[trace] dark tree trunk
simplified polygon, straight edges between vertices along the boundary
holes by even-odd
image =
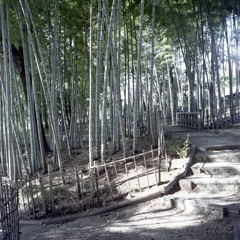
[[[19,73],[22,83],[24,93],[26,102],[26,105],[28,105],[27,84],[26,83],[26,76],[24,62],[23,53],[23,49],[21,45],[17,51],[17,49],[12,43],[12,48],[13,60],[17,70]],[[44,130],[42,121],[41,120],[42,135],[44,146],[45,152],[51,151],[47,141]]]

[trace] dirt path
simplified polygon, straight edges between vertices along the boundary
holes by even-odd
[[[132,240],[143,240],[147,239],[154,240],[158,239],[165,240],[229,240],[233,239],[233,227],[236,220],[235,218],[226,218],[222,219],[211,215],[198,215],[187,212],[183,212],[176,209],[169,209],[169,206],[160,198],[130,207],[128,207],[102,215],[93,216],[84,218],[80,218],[72,222],[62,224],[48,225],[21,225],[21,240],[77,240],[81,239],[88,240]]]

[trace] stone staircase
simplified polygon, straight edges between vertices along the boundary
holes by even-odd
[[[235,128],[215,131],[199,131],[177,126],[165,126],[163,131],[183,138],[188,138],[191,143],[195,145],[198,149],[194,157],[194,161],[188,175],[183,179],[179,180],[179,190],[172,194],[164,196],[165,201],[170,201],[174,207],[192,212],[212,214],[217,215],[221,217],[230,216],[237,220],[234,226],[234,240],[240,240],[240,157],[240,126]]]
[[[213,147],[209,149],[203,147],[199,148],[195,156],[196,163],[191,166],[191,168],[193,175],[179,181],[180,186],[181,190],[205,191],[212,193],[223,191],[230,193],[231,192],[236,192],[240,190],[240,148],[236,144],[235,149],[232,145],[231,149],[228,149],[224,146],[220,147],[220,146]]]
[[[234,145],[228,146],[224,145],[222,146],[217,146],[209,148],[205,147],[200,147],[195,155],[195,162],[191,167],[190,173],[186,178],[179,180],[179,184],[181,191],[171,196],[172,199],[176,207],[181,208],[185,210],[189,209],[193,212],[195,210],[199,212],[214,211],[218,212],[222,215],[224,215],[232,213],[239,216],[240,206],[240,145]]]

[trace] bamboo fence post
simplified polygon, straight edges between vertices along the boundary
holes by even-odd
[[[93,206],[94,190],[94,170],[93,168],[95,167],[88,165],[89,170],[89,174],[90,190],[90,195],[89,202],[89,206],[88,206],[90,210],[91,205],[92,206]]]
[[[95,175],[96,189],[96,194],[98,206],[100,206],[99,191],[99,178],[98,180],[99,176],[98,171],[98,166],[95,160],[94,163],[94,169]]]
[[[36,218],[35,203],[34,199],[33,192],[32,193],[33,188],[32,184],[31,179],[28,179],[30,191],[30,195],[33,209],[34,220]],[[30,209],[29,199],[28,197],[29,211],[29,216],[31,216]],[[36,184],[35,185],[36,187]]]
[[[124,158],[125,172],[126,170],[127,179],[128,183],[129,191],[130,196],[132,197],[132,196],[131,189],[132,191],[130,184],[129,179],[127,166],[126,162],[126,158]]]
[[[161,117],[161,113],[162,112],[158,111],[158,155],[160,155],[162,150],[162,124]]]
[[[68,200],[64,201],[67,203],[67,210],[69,208],[69,204],[70,200],[69,202],[69,197],[68,184],[67,186],[68,180],[68,176],[66,175],[65,183],[66,191],[66,199]]]
[[[6,195],[8,194],[6,194],[7,190],[7,186],[5,184],[4,186],[4,191],[3,189],[4,193],[3,191],[4,196],[3,200],[4,208],[4,212],[5,216],[4,214],[5,220],[5,232],[6,236],[8,236],[9,230],[9,224],[10,226],[9,222],[8,207]]]
[[[98,191],[99,187],[98,174],[98,167],[96,161],[94,161],[94,168],[95,176],[96,188]]]
[[[113,191],[111,186],[108,172],[107,167],[105,162],[104,161],[104,166],[107,179],[111,194],[112,194],[111,196],[112,202],[113,200]]]
[[[38,205],[39,207],[39,213],[41,209],[40,210],[41,203],[41,199],[40,201],[41,196],[38,194],[36,194],[36,196],[33,205],[34,203],[34,209],[38,208],[37,207]],[[31,181],[31,193],[33,197],[33,193],[32,190],[34,189],[38,190],[36,189],[39,189],[39,184],[37,183],[37,179],[35,179],[34,182],[35,185],[33,186]],[[35,217],[36,216],[35,212],[36,212],[38,211],[34,211]],[[36,202],[36,206],[35,205]]]
[[[104,190],[103,192],[104,186],[104,181],[103,177],[101,181],[100,175],[99,173],[98,177],[99,175],[99,186],[101,194],[102,199],[101,197],[102,205],[105,206],[106,206],[106,203],[104,195]],[[98,167],[98,174],[99,172],[99,165]],[[103,165],[100,166],[103,167]]]
[[[150,188],[148,174],[146,161],[146,157],[144,153],[145,153],[144,149],[142,149],[144,155],[143,155],[145,170],[147,180],[148,188],[149,189]]]
[[[13,201],[14,199],[13,205],[14,203],[14,216],[15,222],[14,220],[15,224],[14,222],[15,235],[15,239],[19,239],[19,213],[18,209],[19,203],[19,198],[18,200],[19,195],[17,190],[14,190],[14,197]]]
[[[3,237],[5,237],[6,230],[5,217],[6,215],[4,205],[4,187],[2,181],[2,176],[0,172],[0,203],[1,219],[1,223],[2,227]]]
[[[12,232],[13,230],[13,238],[17,239],[17,233],[18,223],[18,219],[17,215],[18,205],[16,205],[18,197],[17,190],[16,192],[15,188],[16,187],[12,188],[12,197],[11,195],[12,201],[11,200],[12,210],[12,214],[11,212],[12,218],[13,228]]]
[[[137,167],[135,156],[133,157],[134,159],[134,163],[137,175],[138,183],[140,192],[142,192],[142,191],[139,178],[138,171],[138,165]]]
[[[118,176],[115,160],[114,157],[112,157],[114,167],[116,175],[117,178]]]
[[[162,152],[163,147],[162,144],[162,128],[161,113],[162,112],[158,111],[158,123],[159,127],[158,125],[159,129],[158,127],[159,131],[158,144],[158,154],[159,164],[158,168],[159,166],[158,173],[158,183],[160,186],[161,182],[161,168]]]
[[[76,189],[77,199],[80,200],[81,198],[81,192],[80,181],[78,171],[77,166],[74,166],[74,170],[76,185],[75,183]]]
[[[53,199],[53,194],[52,179],[52,164],[48,164],[48,173],[49,189],[49,196],[50,206],[50,210],[54,213],[55,211]]]
[[[22,186],[21,190],[22,204],[23,202],[22,206],[23,204],[23,209],[26,215],[27,212],[25,206],[24,195],[24,191]]]
[[[2,227],[3,239],[10,240],[18,240],[19,238],[19,224],[18,205],[18,192],[15,187],[16,185],[7,184],[6,182],[4,183],[3,184],[2,179],[0,176],[0,219]]]
[[[151,144],[151,152],[154,169],[154,172],[156,184],[157,187],[158,185],[158,181],[157,177],[156,168],[154,157],[153,148]]]
[[[7,219],[5,206],[4,202],[5,196],[4,197],[5,193],[4,195],[5,191],[5,188],[3,184],[2,183],[1,181],[1,215],[4,217],[1,217],[2,227],[3,236],[5,239],[7,232],[7,225],[9,225],[5,223],[7,223]]]
[[[55,176],[57,176],[57,182],[55,186],[56,186],[55,189],[56,189],[55,194],[56,194],[56,198],[54,198],[54,206],[57,212],[60,212],[60,207],[62,202],[61,193],[61,188],[62,176],[64,176],[60,173],[59,173]],[[63,183],[64,185],[65,183],[65,178]]]
[[[26,183],[26,196],[28,209],[29,217],[30,220],[31,218],[31,211],[29,197],[29,193],[30,191],[30,197],[31,195],[31,188],[29,191],[28,185],[28,183]],[[35,212],[34,210],[35,210],[33,206],[33,215]],[[32,203],[33,205],[35,204],[33,203]]]
[[[13,237],[13,225],[14,219],[13,212],[12,197],[12,189],[10,185],[8,186],[7,187],[8,191],[7,196],[8,210],[7,208],[8,212],[9,222],[10,223],[9,230],[10,236]]]
[[[161,183],[161,164],[162,160],[161,153],[158,157],[158,185],[162,184]]]
[[[83,196],[84,188],[83,177],[82,168],[80,168],[81,181],[82,191],[82,212],[84,209],[84,194]]]
[[[7,222],[7,234],[10,233],[10,225],[11,227],[10,221],[11,223],[10,215],[9,213],[11,209],[10,209],[8,197],[9,195],[9,189],[8,185],[4,185],[5,187],[4,193],[5,197],[4,200],[5,210]]]
[[[38,175],[38,177],[40,185],[41,194],[42,200],[43,212],[45,216],[47,214],[46,201],[45,194],[44,185],[43,181],[42,176],[39,172]]]
[[[6,185],[7,192],[6,197],[6,201],[5,205],[7,202],[7,208],[8,222],[9,226],[8,227],[8,235],[9,233],[11,239],[12,236],[12,230],[13,222],[13,218],[11,212],[12,214],[12,208],[11,201],[12,201],[11,197],[12,191],[11,192],[11,187],[10,185]]]
[[[8,213],[10,226],[9,227],[9,231],[11,238],[14,238],[14,216],[13,212],[14,208],[13,203],[13,190],[10,184],[8,187],[7,203],[8,201]]]
[[[151,144],[151,150],[153,165],[154,169],[154,173],[156,182],[156,186],[158,186],[158,181],[156,169],[157,168],[155,163],[153,149]]]

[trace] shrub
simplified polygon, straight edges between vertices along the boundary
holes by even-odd
[[[186,140],[184,140],[180,138],[173,136],[171,136],[166,139],[166,144],[167,154],[171,157],[177,157],[184,158],[188,156],[190,148],[188,139]]]

